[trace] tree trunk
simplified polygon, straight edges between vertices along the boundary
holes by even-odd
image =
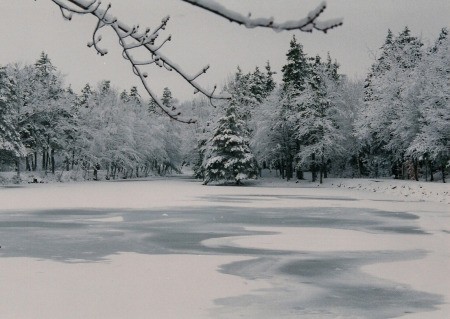
[[[296,173],[296,178],[299,180],[303,180],[304,178],[303,171],[299,168],[297,166]]]
[[[26,166],[26,168],[24,168],[28,171],[31,171],[31,168],[29,159],[29,155],[28,154],[25,158]]]
[[[55,172],[55,164],[54,149],[51,149],[51,167],[52,173],[54,176]]]
[[[445,173],[445,165],[443,164],[441,164],[442,181],[444,183],[446,183],[445,176],[446,178]]]
[[[50,153],[47,149],[46,160],[46,167],[45,169],[47,173],[50,163]]]
[[[291,181],[289,180],[293,177],[292,166],[292,162],[289,158],[286,163],[286,175],[287,181]]]
[[[431,159],[429,162],[430,174],[430,181],[434,181],[433,170],[432,163]]]
[[[357,159],[358,173],[360,178],[361,178],[363,174],[363,170],[362,159],[360,155],[358,153],[356,161]]]
[[[45,171],[46,169],[46,150],[47,149],[43,148],[42,153],[42,170]]]
[[[324,183],[323,182],[323,178],[325,165],[323,153],[321,156],[320,174],[320,184]]]
[[[38,155],[36,150],[34,153],[33,171],[36,171],[37,169],[37,163]]]
[[[414,177],[416,181],[419,181],[418,165],[418,162],[415,158],[413,161],[414,175]]]
[[[312,163],[311,168],[312,178],[312,182],[315,182],[317,178],[316,169],[315,158],[315,154],[312,154]]]
[[[75,159],[75,151],[73,148],[72,153],[72,158],[71,167],[72,171],[74,169]]]
[[[20,178],[20,158],[17,158],[15,162],[16,165],[17,177]]]
[[[425,177],[425,181],[429,180],[428,179],[428,172],[427,159],[424,160]]]

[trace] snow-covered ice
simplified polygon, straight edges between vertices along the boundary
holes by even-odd
[[[200,182],[184,178],[155,179],[144,181],[102,182],[30,185],[0,188],[0,318],[237,318],[446,318],[450,316],[450,279],[446,274],[450,266],[448,186],[444,184],[381,180],[351,180],[329,179],[323,186],[307,182],[289,183],[268,178],[248,184],[244,187],[202,186]]]

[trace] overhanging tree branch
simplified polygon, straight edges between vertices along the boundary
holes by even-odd
[[[326,32],[331,29],[342,25],[343,23],[342,19],[332,19],[324,21],[318,21],[319,16],[326,10],[326,2],[324,1],[319,4],[315,9],[308,13],[307,17],[299,20],[288,21],[281,23],[276,23],[273,17],[267,18],[251,18],[251,14],[244,16],[237,12],[228,9],[222,5],[217,3],[212,0],[180,0],[217,15],[237,24],[242,25],[248,28],[253,28],[260,27],[272,29],[276,31],[291,30],[297,30],[305,32],[311,32],[315,29],[319,31]]]
[[[210,92],[196,82],[199,77],[207,72],[209,65],[193,75],[187,74],[179,65],[172,61],[159,50],[171,40],[171,35],[157,45],[156,41],[165,28],[169,20],[169,16],[165,17],[152,33],[148,27],[144,32],[139,32],[139,25],[131,27],[109,14],[110,4],[105,9],[101,8],[101,0],[52,0],[60,9],[64,18],[71,21],[73,14],[89,14],[96,17],[97,23],[92,35],[92,41],[88,42],[88,47],[94,47],[98,54],[103,55],[109,52],[98,45],[102,38],[97,32],[104,27],[111,27],[118,38],[122,51],[122,56],[130,62],[134,74],[139,77],[146,91],[161,109],[170,117],[180,122],[193,123],[193,119],[182,119],[180,113],[174,109],[167,109],[152,91],[149,82],[148,73],[143,70],[144,67],[157,66],[176,73],[194,88],[194,94],[200,92],[211,100],[216,99],[228,99],[229,95],[215,93],[216,87]],[[324,1],[317,8],[309,13],[306,18],[296,21],[289,21],[282,23],[275,23],[272,18],[266,18],[252,19],[227,9],[213,1],[195,0],[180,0],[228,19],[229,21],[244,25],[249,28],[260,27],[267,27],[277,31],[286,30],[298,30],[306,32],[310,32],[316,29],[324,32],[342,24],[340,19],[318,22],[318,18],[327,7]],[[151,57],[147,60],[137,60],[131,52],[136,49],[145,50]]]

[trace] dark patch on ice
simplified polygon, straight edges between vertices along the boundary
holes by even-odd
[[[426,256],[424,251],[412,251],[396,252],[383,251],[385,252],[331,253],[312,253],[286,260],[265,257],[247,261],[235,262],[221,267],[222,273],[239,275],[250,280],[255,279],[268,279],[277,276],[277,283],[273,288],[260,292],[243,296],[220,299],[216,301],[218,305],[226,306],[223,310],[224,314],[240,313],[247,311],[252,313],[254,317],[267,317],[308,318],[313,315],[322,318],[348,317],[377,319],[398,317],[407,312],[413,312],[431,311],[444,302],[443,298],[438,295],[415,291],[408,286],[373,277],[360,271],[361,266],[379,262],[388,262],[420,258]]]
[[[416,220],[420,217],[416,215],[411,213],[402,212],[398,212],[380,211],[373,211],[373,214],[375,214],[379,216],[384,217],[396,219],[412,220]]]
[[[246,195],[221,195],[211,196],[213,195],[205,196],[199,196],[200,199],[215,203],[218,202],[253,202],[254,200],[263,201],[271,201],[283,199],[302,200],[312,200],[335,201],[356,201],[357,199],[346,197],[325,197],[317,196],[295,195],[288,195],[266,194],[248,194]]]
[[[146,254],[190,253],[199,254],[238,254],[256,256],[288,254],[284,252],[254,249],[227,247],[204,247],[201,241],[213,238],[233,236],[241,236],[270,233],[245,230],[245,227],[259,226],[270,227],[313,227],[354,230],[375,233],[410,234],[424,235],[426,233],[416,225],[414,215],[407,213],[393,213],[367,209],[343,208],[316,208],[252,208],[217,206],[206,206],[194,208],[182,208],[159,210],[110,210],[88,209],[45,210],[34,212],[9,212],[0,214],[0,243],[5,247],[0,256],[17,256],[55,259],[62,260],[76,260],[95,261],[119,252],[134,252]],[[117,222],[107,220],[114,217],[121,217],[124,221]]]
[[[35,212],[33,212],[33,215],[48,216],[58,217],[77,216],[103,216],[111,214],[111,213],[120,212],[120,210],[114,209],[109,209],[107,210],[101,209],[56,209],[54,210],[42,210]]]
[[[378,262],[424,257],[422,252],[382,252],[326,253],[283,251],[229,246],[207,247],[201,244],[204,240],[234,236],[269,235],[273,233],[264,231],[250,231],[245,227],[312,227],[355,230],[373,233],[412,234],[422,236],[426,233],[418,227],[416,216],[410,213],[396,213],[370,209],[339,207],[320,207],[278,208],[277,203],[284,198],[271,197],[274,204],[267,208],[221,206],[210,202],[211,198],[204,198],[208,205],[190,208],[175,208],[139,210],[101,209],[77,209],[6,212],[0,214],[0,257],[28,257],[53,260],[70,263],[100,261],[120,252],[131,252],[143,254],[190,254],[239,255],[255,259],[223,266],[221,271],[250,279],[279,278],[283,285],[257,294],[219,300],[218,304],[227,305],[226,310],[240,309],[240,313],[251,311],[247,317],[273,317],[306,318],[313,313],[318,318],[354,317],[373,318],[385,318],[398,316],[407,311],[414,312],[431,309],[443,301],[440,297],[414,291],[410,288],[374,278],[359,271],[362,265]],[[314,296],[304,301],[302,291],[315,290]],[[262,200],[257,196],[251,197],[235,196],[234,199]],[[302,201],[299,197],[288,197]]]
[[[11,189],[23,188],[26,186],[20,185],[0,185],[0,188]]]
[[[35,228],[50,229],[54,228],[59,229],[66,229],[81,228],[87,226],[81,223],[67,222],[51,222],[37,221],[29,220],[31,221],[24,220],[26,221],[0,221],[0,228]]]
[[[372,229],[377,230],[384,232],[400,234],[409,234],[424,235],[428,235],[430,234],[426,232],[417,227],[413,226],[401,226],[393,227],[387,226],[384,226],[380,227],[375,227]]]

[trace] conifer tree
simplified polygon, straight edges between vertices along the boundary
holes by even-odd
[[[279,106],[284,109],[279,111],[282,121],[278,127],[283,128],[284,131],[294,131],[294,128],[298,123],[290,121],[295,117],[291,116],[299,111],[299,105],[295,102],[295,98],[299,96],[305,89],[307,80],[310,75],[310,68],[307,55],[303,52],[303,46],[297,41],[294,35],[290,43],[290,47],[287,53],[287,62],[282,68],[283,79],[282,90],[282,102]],[[279,163],[283,166],[281,170],[285,170],[287,180],[292,179],[295,165],[298,179],[303,179],[303,174],[298,163],[294,163],[296,155],[300,150],[301,146],[305,142],[297,138],[294,142],[294,146],[284,147],[282,156],[283,160]]]
[[[290,47],[286,55],[287,57],[287,62],[282,68],[283,77],[282,78],[284,87],[292,86],[293,87],[300,92],[305,88],[305,82],[308,77],[309,71],[308,60],[306,55],[303,51],[303,47],[302,44],[298,43],[294,35],[290,43]]]
[[[343,140],[343,135],[339,130],[336,121],[339,110],[338,106],[339,96],[339,77],[337,73],[337,65],[332,63],[330,57],[326,63],[322,62],[319,56],[316,56],[311,67],[311,75],[305,84],[305,88],[301,95],[297,97],[297,101],[301,105],[299,111],[294,115],[296,124],[296,136],[305,143],[298,154],[301,163],[305,164],[309,164],[313,173],[313,182],[315,179],[315,173],[318,168],[320,175],[320,184],[327,170],[326,163],[332,160],[334,156],[340,153],[343,149],[340,145],[340,141]]]
[[[92,98],[93,94],[93,92],[89,83],[87,83],[83,88],[81,91],[81,94],[78,98],[77,105],[84,107],[88,107],[89,103],[89,99]]]
[[[276,83],[273,78],[273,75],[277,73],[273,71],[272,70],[269,61],[267,61],[265,68],[266,72],[265,77],[265,98],[269,96],[273,91],[276,87]]]
[[[205,185],[212,181],[233,181],[239,186],[242,180],[257,178],[257,164],[250,148],[245,127],[245,123],[238,117],[236,106],[236,100],[232,99],[228,107],[226,108],[225,115],[218,120],[217,125],[209,142],[209,148],[204,163],[205,178],[204,183]]]
[[[416,97],[418,108],[419,129],[413,140],[410,144],[406,152],[407,156],[414,159],[421,159],[424,165],[432,171],[431,162],[440,169],[442,176],[442,181],[445,183],[446,167],[450,166],[450,54],[450,40],[447,29],[442,29],[437,40],[424,57],[413,76],[415,82],[411,87],[408,94]]]
[[[16,158],[25,155],[25,150],[20,138],[20,135],[17,129],[12,108],[12,100],[15,98],[14,93],[14,84],[12,79],[8,75],[4,67],[0,67],[0,154],[5,151]]]
[[[405,177],[405,154],[408,147],[418,132],[419,128],[418,96],[410,93],[409,88],[414,80],[412,75],[419,64],[423,54],[422,43],[417,37],[411,35],[410,29],[406,27],[395,38],[389,30],[382,50],[380,57],[374,64],[366,81],[365,96],[365,103],[356,127],[358,133],[362,139],[367,141],[366,149],[368,160],[368,165],[373,162],[378,172],[378,163],[385,163],[381,169],[388,170],[398,178]],[[415,165],[417,165],[417,159],[412,159]]]

